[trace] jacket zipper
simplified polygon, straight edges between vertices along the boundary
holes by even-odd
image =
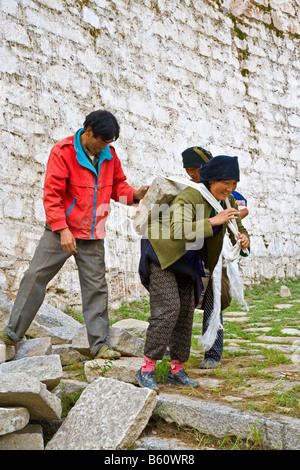
[[[96,213],[96,206],[97,192],[98,180],[98,176],[97,178],[95,174],[94,176],[95,188],[94,196],[93,211],[93,212],[92,230],[91,231],[91,239],[94,239],[94,229]]]

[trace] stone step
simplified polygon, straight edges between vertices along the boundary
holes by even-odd
[[[166,422],[170,423],[174,422],[179,426],[186,426],[197,429],[204,434],[211,435],[217,438],[223,438],[228,435],[248,439],[260,438],[265,447],[272,449],[293,450],[300,450],[300,420],[294,418],[278,415],[266,416],[260,413],[242,411],[237,408],[230,405],[205,400],[186,397],[176,394],[160,394],[158,397],[156,411]]]

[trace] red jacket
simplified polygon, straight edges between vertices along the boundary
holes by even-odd
[[[44,187],[44,205],[46,216],[46,221],[51,227],[55,231],[68,227],[76,239],[97,239],[105,237],[105,223],[110,211],[110,198],[130,205],[134,204],[133,197],[134,188],[128,185],[118,157],[113,146],[109,145],[105,150],[101,151],[99,164],[100,168],[99,175],[83,151],[80,144],[80,132],[78,131],[75,135],[58,142],[51,150],[47,166]]]

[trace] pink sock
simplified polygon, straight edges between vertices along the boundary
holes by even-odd
[[[184,363],[179,360],[172,360],[171,363],[171,367],[170,369],[172,374],[176,374],[177,373],[181,370],[183,370],[184,364]]]
[[[156,363],[157,361],[150,358],[146,356],[144,358],[144,363],[141,370],[143,371],[141,372],[150,372],[155,370]]]

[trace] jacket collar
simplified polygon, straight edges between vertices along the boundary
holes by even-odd
[[[82,166],[87,168],[97,175],[98,174],[96,170],[83,150],[81,144],[80,139],[80,135],[84,132],[84,128],[80,128],[75,134],[74,139],[74,145],[76,153],[76,157],[79,164]],[[100,168],[100,166],[103,161],[107,159],[107,160],[111,160],[113,156],[112,156],[109,145],[107,145],[100,153],[100,158],[98,164],[98,171]]]

